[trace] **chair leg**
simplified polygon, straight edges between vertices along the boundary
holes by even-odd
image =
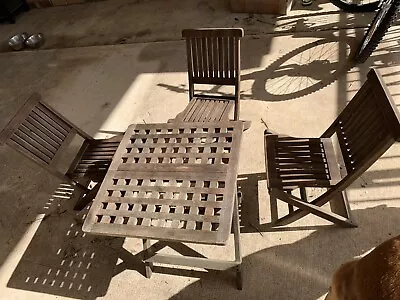
[[[151,278],[153,270],[153,266],[154,267],[152,262],[145,262],[145,272],[146,278]],[[146,254],[146,256],[150,256],[149,254],[149,250],[147,250],[151,247],[151,243],[150,239],[143,239],[143,249],[145,250]]]
[[[283,217],[278,219],[274,224],[278,226],[287,225],[310,213],[320,217],[338,225],[344,227],[358,227],[351,220],[350,218],[342,216],[332,212],[325,211],[319,206],[303,201],[303,199],[298,198],[290,194],[278,189],[274,189],[274,193],[276,194],[276,198],[299,208],[292,213],[290,213]]]
[[[346,193],[344,191],[338,195],[338,197],[333,198],[330,202],[331,211],[346,218],[349,218],[350,220],[350,209]]]
[[[269,193],[270,197],[270,206],[271,222],[272,224],[276,223],[279,217],[278,214],[277,199],[275,194],[272,189],[271,191],[270,189]]]
[[[309,202],[307,200],[307,193],[305,188],[303,187],[301,187],[300,190],[300,195],[301,199],[305,202]]]
[[[241,252],[240,237],[240,227],[239,208],[239,204],[241,201],[242,194],[236,192],[235,195],[235,205],[233,213],[233,217],[232,224],[234,236],[235,252],[235,261],[239,263],[236,267],[236,286],[238,290],[242,290],[243,288],[243,281],[241,264],[242,260]]]
[[[84,196],[78,200],[73,209],[79,211],[83,209],[90,203],[91,203],[96,196],[97,192],[98,192],[100,187],[100,183],[97,183],[92,189],[87,192],[85,196]]]

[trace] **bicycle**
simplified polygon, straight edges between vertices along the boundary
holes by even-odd
[[[331,3],[343,10],[347,12],[372,12],[378,9],[378,8],[380,4],[381,0],[330,0]]]
[[[392,24],[396,21],[397,17],[400,7],[400,0],[382,0],[379,4],[379,9],[368,29],[360,45],[355,53],[353,60],[356,64],[364,63],[369,57],[379,44]]]

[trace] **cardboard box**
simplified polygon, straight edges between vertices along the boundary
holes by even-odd
[[[97,1],[95,0],[26,0],[27,4],[32,8],[41,8],[54,6],[67,5],[83,3],[92,2]],[[99,1],[101,0],[96,0]]]
[[[230,0],[230,6],[232,12],[241,13],[249,13],[272,14],[276,14],[281,15],[286,14],[289,9],[291,8],[292,0]]]

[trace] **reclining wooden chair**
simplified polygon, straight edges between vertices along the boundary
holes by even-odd
[[[299,219],[311,213],[344,227],[352,227],[356,226],[351,219],[349,205],[343,191],[369,168],[394,142],[400,138],[400,124],[399,113],[380,75],[375,70],[371,70],[365,83],[328,129],[324,132],[320,138],[297,138],[277,135],[265,131],[265,145],[267,176],[267,183],[271,200],[271,220],[276,225],[286,225]],[[307,197],[306,188],[310,187],[327,188],[326,192],[311,201]],[[288,213],[282,217],[278,213],[277,199],[286,202],[288,206]],[[324,210],[321,206],[329,202],[331,211]],[[291,194],[295,189],[299,189],[300,198]],[[339,144],[336,153],[333,146],[334,140]],[[339,163],[343,164],[343,168],[339,168]]]
[[[234,120],[238,120],[239,116],[240,80],[240,39],[245,34],[242,28],[228,28],[226,29],[184,29],[181,35],[186,39],[187,51],[189,92],[189,105],[171,121],[207,122],[228,120],[233,107],[234,107]],[[229,96],[203,95],[195,94],[194,84],[225,85],[234,86],[234,96]]]
[[[115,152],[122,138],[122,134],[108,139],[94,139],[83,131],[70,122],[47,104],[41,101],[41,96],[38,94],[33,94],[8,124],[0,133],[0,145],[5,143],[40,165],[61,179],[77,185],[88,193],[77,203],[74,209],[83,209],[94,197],[97,192],[98,185],[90,191],[84,186],[79,183],[82,179],[91,180],[95,182],[101,182],[106,174]],[[84,141],[67,172],[63,173],[57,169],[57,164],[76,135],[82,137]]]

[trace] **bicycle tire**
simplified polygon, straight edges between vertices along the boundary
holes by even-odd
[[[353,60],[356,64],[360,64],[365,62],[369,58],[372,53],[377,47],[383,38],[390,27],[396,20],[399,9],[400,4],[400,0],[394,0],[384,16],[380,16],[379,11],[375,16],[372,22],[364,36],[357,50]],[[368,36],[371,30],[374,30],[374,25],[377,21],[379,17],[383,17],[381,22],[372,34],[372,35],[368,43],[364,47],[364,43]]]
[[[361,4],[349,3],[343,0],[330,0],[331,3],[343,10],[347,12],[372,12],[377,10],[380,2],[380,0],[365,4]]]

